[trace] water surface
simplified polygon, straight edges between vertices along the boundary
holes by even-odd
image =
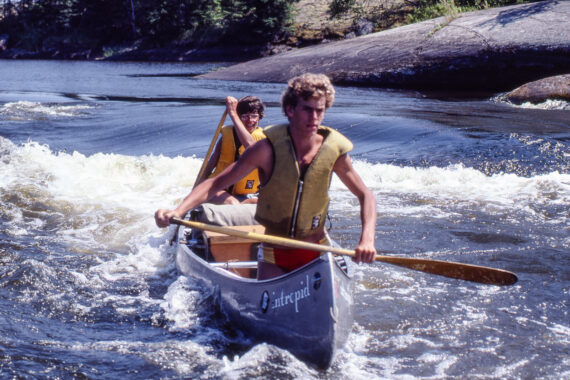
[[[0,61],[0,374],[4,377],[35,378],[357,378],[533,378],[556,379],[570,376],[568,307],[570,278],[569,233],[570,178],[569,159],[570,119],[566,104],[546,104],[539,107],[517,107],[492,99],[431,98],[414,92],[338,87],[336,103],[327,113],[324,123],[340,130],[354,142],[353,163],[376,196],[378,205],[377,248],[383,253],[484,265],[517,272],[519,283],[509,287],[489,286],[441,277],[381,264],[355,266],[357,284],[354,332],[327,372],[317,371],[278,348],[266,344],[252,345],[229,325],[215,307],[210,293],[175,270],[175,248],[166,244],[173,231],[155,228],[152,215],[157,207],[174,207],[190,190],[224,109],[224,96],[259,95],[268,106],[262,125],[286,122],[278,104],[285,85],[197,80],[195,74],[219,68],[224,64],[173,64],[41,61]],[[359,239],[359,206],[352,194],[334,176],[331,188],[331,236],[345,247],[354,247]]]

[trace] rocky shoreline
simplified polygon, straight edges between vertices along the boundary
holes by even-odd
[[[9,36],[0,35],[0,58],[29,59],[68,59],[181,62],[189,61],[226,61],[238,64],[201,76],[208,79],[272,82],[284,82],[289,78],[307,71],[327,74],[335,83],[356,86],[412,89],[422,91],[455,91],[493,94],[518,88],[504,98],[514,103],[541,102],[547,99],[558,99],[568,101],[570,64],[570,1],[546,0],[546,1],[460,14],[454,17],[443,17],[397,28],[358,36],[354,33],[347,33],[342,41],[326,42],[302,48],[292,48],[290,44],[254,46],[219,46],[204,48],[175,47],[160,49],[144,49],[139,46],[114,47],[112,51],[75,50],[56,46],[39,54],[6,48]],[[533,83],[525,87],[517,88],[529,82]]]
[[[6,48],[8,36],[0,34],[0,59],[31,59],[78,60],[113,61],[137,61],[160,62],[205,62],[209,61],[232,62],[241,62],[258,58],[270,54],[267,50],[277,48],[264,45],[260,46],[224,46],[202,47],[198,48],[182,46],[178,47],[152,48],[142,48],[136,45],[108,47],[109,51],[80,48],[65,45],[57,46],[37,52],[14,48],[10,49]]]
[[[548,0],[541,2],[490,9],[462,14],[453,19],[443,17],[351,39],[296,50],[235,65],[201,76],[208,79],[272,82],[285,82],[288,78],[306,72],[318,72],[327,74],[334,82],[349,85],[423,90],[486,91],[490,93],[505,92],[529,82],[551,76],[570,74],[570,30],[567,26],[570,19],[570,1]],[[556,90],[552,93],[560,94],[565,91]]]

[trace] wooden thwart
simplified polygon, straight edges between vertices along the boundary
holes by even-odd
[[[211,243],[220,244],[241,244],[245,243],[250,244],[253,242],[260,242],[249,238],[245,238],[242,236],[234,236],[223,233],[207,230],[206,235]],[[233,230],[245,232],[250,232],[258,234],[264,234],[265,230],[264,226],[258,225],[248,225],[244,226],[232,226]]]

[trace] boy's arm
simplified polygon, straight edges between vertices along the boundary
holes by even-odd
[[[174,217],[183,218],[188,211],[209,200],[219,191],[226,188],[240,180],[254,170],[259,169],[266,172],[268,163],[272,163],[272,151],[268,141],[262,140],[243,153],[237,161],[228,166],[224,171],[215,177],[207,179],[194,188],[175,209],[171,210],[165,209],[160,209],[155,212],[155,221],[158,227],[167,227],[170,223],[170,218]]]
[[[356,254],[355,261],[360,262],[373,263],[376,250],[374,245],[377,214],[376,207],[376,200],[374,195],[366,186],[359,175],[353,167],[351,160],[348,154],[344,154],[337,159],[333,169],[340,179],[347,187],[359,200],[361,212],[362,231],[359,244],[355,249]]]
[[[228,113],[233,122],[236,133],[239,140],[244,147],[247,148],[255,143],[255,141],[251,135],[247,130],[245,126],[241,120],[237,112],[237,107],[238,101],[235,97],[228,96],[226,99],[226,105]]]

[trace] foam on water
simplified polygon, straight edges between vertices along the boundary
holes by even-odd
[[[319,373],[294,357],[289,352],[267,344],[263,343],[254,346],[241,356],[234,356],[233,358],[223,357],[224,368],[220,371],[224,378],[231,379],[256,378],[278,378],[282,377],[291,378],[301,378],[308,379],[319,378]]]
[[[570,102],[560,99],[547,99],[540,103],[534,103],[529,101],[521,104],[517,104],[513,103],[506,99],[505,94],[501,94],[494,96],[491,100],[498,103],[505,103],[513,107],[520,108],[531,109],[554,110],[566,110],[570,109]]]
[[[566,110],[570,109],[570,105],[567,101],[554,99],[548,99],[541,103],[537,104],[529,102],[526,102],[520,105],[521,108],[537,109],[554,110]]]
[[[74,214],[90,218],[94,225],[99,224],[98,217],[111,215],[122,220],[131,216],[146,216],[148,229],[153,224],[150,217],[156,208],[175,206],[192,187],[194,178],[201,164],[201,160],[193,157],[133,156],[99,153],[89,156],[78,153],[52,152],[49,148],[31,141],[21,146],[15,146],[7,139],[0,139],[0,149],[2,156],[0,180],[4,189],[19,193],[30,200],[39,198],[49,204],[53,212],[69,212],[71,207]],[[445,167],[415,168],[355,161],[354,166],[377,197],[380,212],[440,216],[447,216],[449,211],[443,206],[451,202],[475,204],[492,213],[506,209],[522,210],[529,213],[536,212],[531,205],[563,206],[570,201],[570,175],[554,172],[528,178],[510,174],[498,174],[489,176],[477,170],[459,164]],[[358,203],[335,175],[331,184],[332,210],[358,210]]]
[[[564,206],[570,202],[570,175],[556,172],[530,177],[522,177],[515,174],[497,174],[489,176],[477,170],[460,164],[443,167],[416,168],[382,164],[373,164],[362,161],[355,161],[354,166],[370,189],[376,194],[379,212],[395,215],[408,215],[440,217],[450,216],[450,212],[445,206],[452,202],[455,206],[460,203],[475,205],[491,213],[516,210],[522,211],[531,215],[536,215],[535,205],[556,206]],[[332,184],[331,209],[349,211],[357,207],[357,201],[348,191],[337,177],[333,176]],[[568,216],[565,212],[560,212],[558,222],[563,222]]]
[[[93,243],[123,245],[135,235],[139,237],[150,232],[157,233],[152,216],[156,208],[174,206],[193,186],[192,177],[201,164],[201,160],[191,157],[141,156],[137,157],[99,153],[88,157],[80,153],[52,152],[48,147],[32,142],[16,146],[6,139],[0,138],[0,150],[2,154],[0,164],[0,181],[3,191],[10,198],[2,203],[3,212],[11,215],[11,219],[22,221],[26,209],[26,224],[18,224],[14,232],[21,234],[25,225],[45,224],[46,214],[70,218],[71,225],[59,227],[57,233],[68,239],[80,241],[91,238]],[[28,215],[33,209],[35,218]]]
[[[141,237],[163,238],[163,233],[154,226],[153,214],[156,208],[174,208],[191,189],[202,160],[194,157],[134,156],[99,153],[88,156],[78,152],[52,152],[49,147],[32,141],[18,146],[4,138],[0,138],[0,182],[4,196],[1,204],[2,212],[13,222],[6,226],[11,234],[20,236],[57,221],[56,233],[74,247],[116,249],[127,246],[130,252],[144,252],[145,248],[140,247]],[[444,167],[417,168],[355,161],[353,165],[376,196],[379,215],[440,218],[453,216],[461,207],[472,208],[488,213],[532,220],[540,219],[549,223],[565,223],[568,219],[566,206],[570,201],[570,175],[556,172],[529,177],[506,174],[487,175],[475,169],[459,165]],[[343,214],[358,218],[359,206],[357,200],[334,175],[331,187],[331,214]]]
[[[68,118],[80,116],[85,112],[95,107],[91,105],[81,104],[49,103],[26,101],[19,101],[17,102],[9,102],[0,106],[0,115],[8,120],[17,121],[30,120],[34,120],[46,118]]]
[[[201,292],[202,288],[199,288],[186,277],[181,276],[170,285],[167,292],[164,297],[164,301],[160,304],[165,313],[165,317],[174,323],[170,329],[187,329],[197,326],[199,314],[197,310],[192,307],[198,305],[205,300],[206,295]]]

